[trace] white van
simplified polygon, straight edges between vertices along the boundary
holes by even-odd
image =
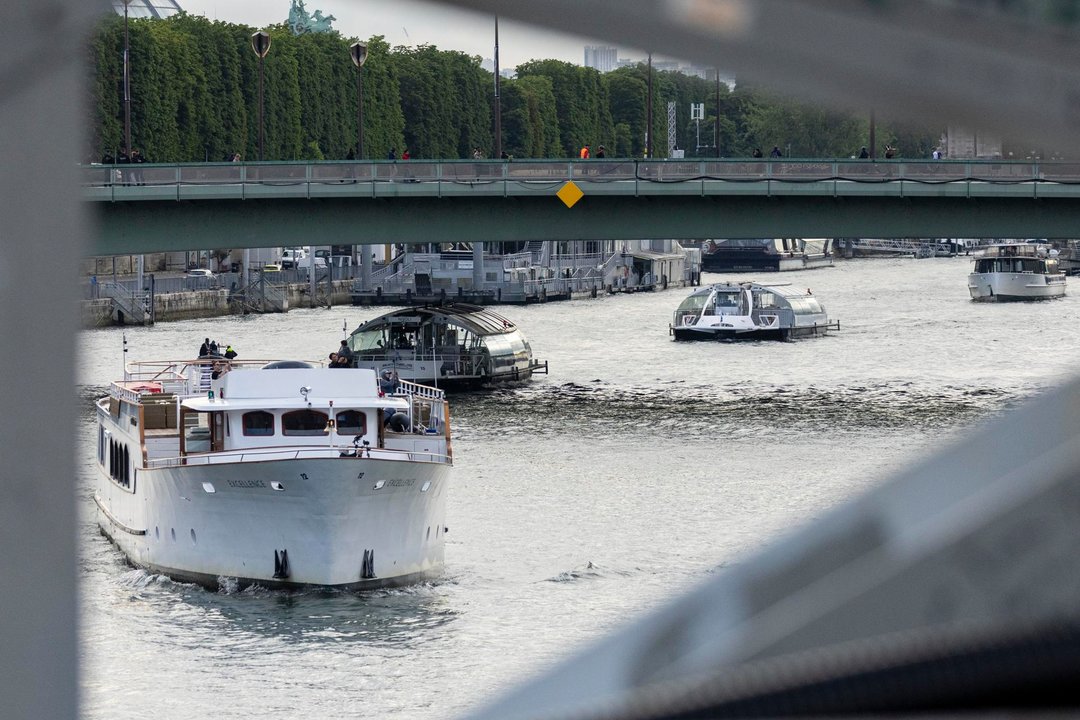
[[[282,253],[279,263],[283,269],[290,269],[296,267],[300,267],[302,261],[307,255],[306,251],[301,248],[287,248]]]
[[[312,256],[306,253],[296,261],[296,268],[310,268],[312,263]],[[314,265],[316,269],[324,269],[327,267],[325,258],[318,256],[314,256]]]

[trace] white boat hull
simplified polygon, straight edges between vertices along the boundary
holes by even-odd
[[[269,587],[318,585],[345,588],[375,588],[409,583],[437,574],[443,566],[445,526],[445,499],[450,470],[449,464],[377,458],[294,458],[178,466],[138,470],[130,491],[99,471],[95,497],[99,525],[134,565],[178,579],[213,587],[234,578],[241,586],[255,583]],[[281,568],[281,559],[287,557],[287,568]]]
[[[973,300],[986,301],[1035,300],[1055,298],[1064,296],[1066,289],[1064,274],[1050,275],[1031,273],[993,272],[991,273],[970,273],[968,280],[969,291]]]

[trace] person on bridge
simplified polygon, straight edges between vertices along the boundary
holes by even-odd
[[[409,160],[411,159],[411,155],[408,149],[409,148],[405,148],[402,153],[401,158],[403,160]]]
[[[598,159],[602,159],[606,157],[605,147],[602,145],[600,145],[597,152],[595,156]]]
[[[869,154],[868,149],[863,145],[857,158],[862,159],[869,159]]]
[[[389,150],[387,157],[388,160],[396,160],[397,155],[396,154],[396,148],[391,147]]]
[[[590,146],[586,143],[579,152],[580,159],[590,159]]]
[[[886,145],[885,152],[885,158],[890,159],[894,158],[897,154],[896,148],[890,145]]]
[[[779,158],[783,157],[783,156],[778,146],[774,146],[770,153],[770,157],[775,158]]]
[[[752,152],[752,158],[763,158],[763,153],[761,149],[756,147],[755,147],[753,151]]]

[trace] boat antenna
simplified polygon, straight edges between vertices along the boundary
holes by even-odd
[[[127,380],[127,368],[126,357],[128,350],[127,344],[126,333],[122,333],[122,365],[123,377]]]
[[[438,379],[439,369],[436,354],[436,329],[434,319],[431,324],[432,336],[432,350],[433,354],[432,358],[433,380],[433,387],[438,390]]]
[[[343,339],[347,339],[347,320],[343,318],[343,325],[342,329],[343,335]]]

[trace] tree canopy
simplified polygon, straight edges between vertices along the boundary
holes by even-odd
[[[252,28],[180,13],[167,19],[130,19],[132,145],[152,162],[222,161],[239,152],[246,160],[258,158],[258,81],[261,63],[250,47]],[[391,48],[380,35],[367,40],[368,58],[362,69],[365,157],[377,159],[408,148],[413,158],[468,158],[477,147],[486,157],[495,154],[493,74],[481,67],[481,58],[428,46]],[[868,143],[869,112],[863,117],[774,97],[750,87],[727,88],[712,81],[676,72],[653,72],[653,146],[656,157],[668,155],[668,106],[675,107],[675,144],[689,157],[746,157],[757,147],[779,146],[792,157],[848,157]],[[582,145],[607,146],[607,157],[640,157],[645,153],[649,73],[644,63],[604,73],[557,60],[532,60],[517,67],[517,78],[501,80],[502,149],[514,158],[576,157]],[[264,160],[344,159],[357,145],[357,72],[348,50],[355,40],[335,32],[292,35],[284,25],[268,28],[273,44],[263,63],[265,135]],[[115,16],[104,19],[88,44],[87,158],[95,160],[123,146],[123,19]],[[875,131],[879,142],[898,145],[903,155],[925,157],[937,143],[939,132],[880,120]],[[690,105],[705,104],[705,120],[690,121]]]

